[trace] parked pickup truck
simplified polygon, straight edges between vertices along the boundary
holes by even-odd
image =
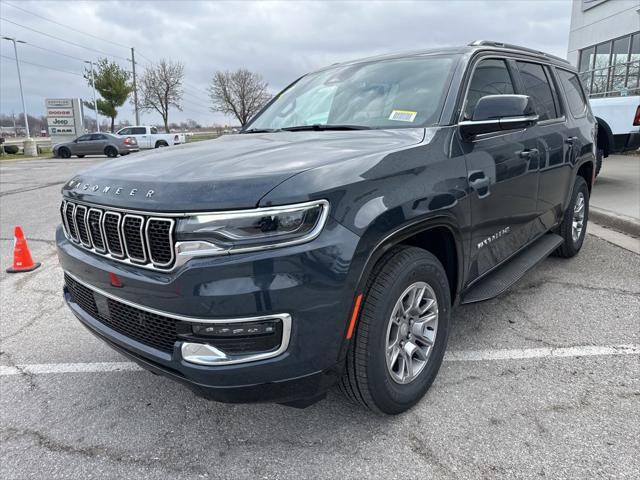
[[[158,148],[181,144],[185,143],[185,138],[184,134],[168,133],[160,133],[156,127],[150,126],[130,126],[119,130],[116,134],[122,136],[133,137],[137,140],[139,148],[142,149]]]
[[[64,275],[64,299],[79,321],[102,340],[145,368],[181,382],[207,398],[228,402],[272,401],[300,408],[320,400],[335,383],[351,400],[378,413],[397,414],[417,403],[433,383],[444,356],[455,307],[496,298],[550,253],[566,259],[578,254],[585,240],[595,159],[596,125],[576,70],[564,60],[531,49],[482,40],[468,46],[376,57],[339,64],[305,75],[273,99],[238,135],[225,135],[214,142],[199,142],[122,162],[103,162],[72,177],[62,188],[61,225],[55,232],[59,258]],[[124,395],[125,384],[113,394]]]
[[[625,96],[621,97],[615,97],[595,98],[590,100],[591,108],[598,123],[597,144],[597,160],[596,175],[600,171],[602,164],[602,159],[613,153],[620,153],[640,149],[640,96]]]

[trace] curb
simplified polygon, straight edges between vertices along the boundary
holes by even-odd
[[[617,230],[631,236],[640,237],[640,220],[635,218],[615,213],[608,210],[591,206],[589,210],[589,219],[597,224]]]

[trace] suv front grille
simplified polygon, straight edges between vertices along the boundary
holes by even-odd
[[[135,307],[104,294],[81,283],[65,271],[64,280],[72,302],[76,303],[82,310],[101,323],[133,340],[171,354],[177,340],[205,342],[216,346],[229,355],[242,355],[272,351],[276,351],[283,341],[284,327],[282,320],[273,318],[277,328],[273,333],[254,336],[243,336],[232,337],[227,335],[219,336],[199,336],[195,329],[211,326],[211,323],[205,323],[184,321]],[[215,325],[230,331],[236,326],[259,325],[266,320],[263,319],[255,322],[231,323],[221,321]]]
[[[138,309],[104,296],[79,283],[69,275],[65,274],[65,282],[73,301],[94,318],[107,326],[136,341],[168,353],[172,353],[174,344],[177,339],[176,327],[177,321],[173,319]],[[102,305],[98,309],[98,303]]]
[[[62,222],[67,237],[76,244],[95,253],[117,260],[158,269],[169,270],[174,262],[174,240],[173,236],[175,220],[171,218],[161,218],[142,215],[126,214],[96,207],[90,207],[64,200],[61,208]]]

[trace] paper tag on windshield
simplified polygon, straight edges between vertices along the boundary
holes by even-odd
[[[413,122],[417,116],[417,112],[413,111],[401,110],[393,110],[389,116],[389,120],[408,122]]]

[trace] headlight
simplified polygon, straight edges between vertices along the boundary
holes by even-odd
[[[177,224],[176,232],[178,255],[213,255],[227,253],[235,253],[274,248],[298,244],[312,240],[320,234],[328,215],[329,203],[325,200],[284,206],[261,208],[252,210],[201,214],[180,219]]]

